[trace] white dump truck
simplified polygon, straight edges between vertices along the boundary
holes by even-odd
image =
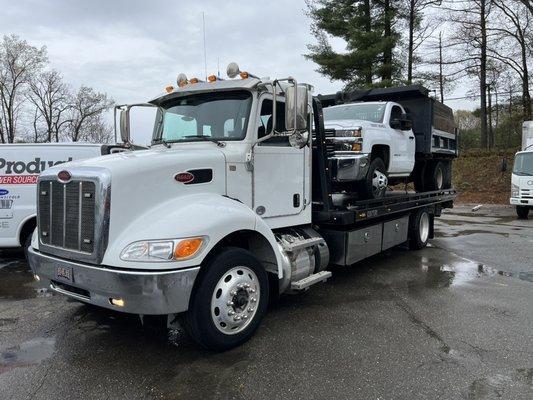
[[[330,95],[318,95],[324,108],[324,122],[326,130],[333,132],[334,153],[332,157],[332,168],[343,170],[338,175],[337,184],[346,190],[353,191],[354,185],[363,198],[380,198],[384,196],[388,186],[404,182],[414,182],[415,189],[419,192],[452,188],[452,160],[457,157],[457,128],[450,108],[430,97],[428,89],[418,85],[409,86],[342,92]]]
[[[523,123],[522,140],[522,151],[516,153],[512,174],[511,193],[510,204],[516,206],[516,211],[519,219],[527,219],[530,210],[533,209],[533,121],[526,121]]]
[[[115,310],[142,315],[165,315],[170,325],[178,320],[202,346],[216,350],[228,349],[246,341],[259,326],[266,311],[269,298],[280,293],[299,292],[330,277],[329,265],[349,265],[395,246],[407,243],[414,249],[422,249],[433,235],[433,222],[443,208],[452,207],[456,192],[452,189],[423,192],[390,192],[379,200],[360,200],[356,194],[337,190],[334,184],[339,172],[331,169],[332,158],[320,100],[311,94],[312,88],[293,79],[261,79],[231,63],[228,67],[228,81],[212,75],[205,82],[179,74],[177,84],[143,106],[155,107],[156,114],[151,150],[133,151],[66,164],[43,171],[38,182],[38,227],[33,236],[29,255],[31,267],[37,279],[47,283],[52,290],[87,303]],[[125,143],[129,143],[129,106],[124,106],[120,115],[121,134]]]
[[[123,150],[121,146],[101,144],[79,143],[40,143],[36,144],[0,144],[0,249],[4,248],[29,247],[31,236],[36,227],[36,188],[38,176],[48,168],[67,162],[80,159],[97,157],[101,155]]]

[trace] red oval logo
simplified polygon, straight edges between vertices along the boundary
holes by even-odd
[[[70,181],[71,177],[71,175],[69,171],[63,170],[59,172],[57,176],[59,180],[63,182],[67,182]]]
[[[181,173],[177,173],[174,177],[175,180],[181,183],[188,183],[192,182],[195,178],[195,177],[192,173],[188,172],[179,172]]]

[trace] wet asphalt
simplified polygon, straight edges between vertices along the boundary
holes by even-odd
[[[36,285],[21,254],[14,252],[0,252],[0,399],[198,399],[533,399],[533,221],[516,221],[512,208],[493,205],[472,213],[471,206],[460,206],[439,218],[432,246],[416,252],[398,248],[348,268],[334,268],[332,279],[298,296],[285,296],[272,306],[256,336],[243,346],[218,355],[201,350],[180,330],[168,331],[153,323],[143,327],[137,317],[97,309],[50,293]]]

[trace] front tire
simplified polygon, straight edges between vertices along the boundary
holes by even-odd
[[[379,199],[384,197],[388,185],[387,170],[384,162],[381,158],[377,157],[372,160],[369,166],[368,172],[362,185],[362,194],[365,199]]]
[[[267,273],[257,259],[249,252],[240,248],[227,247],[223,249],[202,266],[203,273],[198,279],[190,303],[189,310],[185,316],[185,326],[191,337],[202,346],[210,350],[221,351],[230,349],[243,343],[253,336],[267,310],[269,294],[269,286]]]
[[[519,220],[520,219],[528,219],[529,209],[528,207],[520,206],[516,206],[516,212]]]

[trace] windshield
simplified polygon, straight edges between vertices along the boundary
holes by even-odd
[[[514,174],[519,175],[533,176],[533,152],[527,153],[518,154],[515,159],[514,167],[513,172]]]
[[[342,120],[363,120],[378,123],[382,123],[386,104],[362,104],[354,104],[330,107],[324,109],[323,112],[325,121]]]
[[[234,92],[201,93],[169,100],[161,105],[164,112],[159,111],[154,128],[153,142],[159,142],[193,141],[208,138],[214,140],[242,140],[245,136],[252,99],[251,93],[246,91],[232,91]]]

